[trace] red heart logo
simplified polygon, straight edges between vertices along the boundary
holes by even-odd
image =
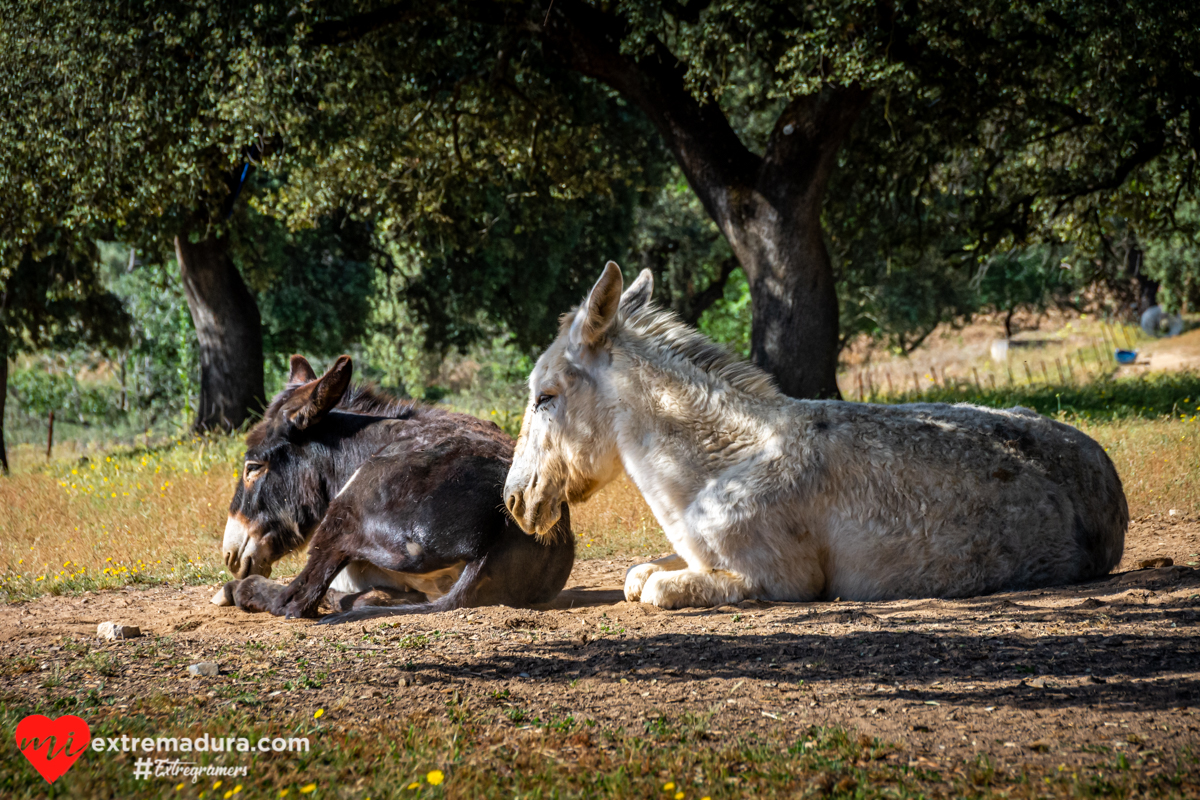
[[[45,716],[36,714],[25,717],[17,726],[15,736],[18,747],[30,762],[47,781],[52,783],[67,772],[87,747],[91,739],[89,725],[78,716],[65,715],[53,720]]]

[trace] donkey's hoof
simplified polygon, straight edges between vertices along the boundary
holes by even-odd
[[[648,576],[639,594],[640,600],[645,603],[666,609],[672,609],[677,607],[675,593],[667,580],[671,575],[653,573]]]
[[[219,606],[231,606],[235,605],[233,592],[238,582],[237,580],[228,582],[218,590],[211,600],[212,604]]]
[[[627,572],[624,587],[625,599],[630,602],[637,602],[641,600],[644,587],[650,576],[662,570],[662,567],[654,563],[645,563],[630,568]]]
[[[692,607],[711,607],[729,603],[738,603],[749,598],[751,594],[740,577],[724,570],[714,570],[703,572],[682,570],[659,572],[651,575],[644,585],[641,595],[641,601],[665,609],[676,609]]]

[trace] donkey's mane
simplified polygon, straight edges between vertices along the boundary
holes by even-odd
[[[726,383],[734,389],[762,399],[775,399],[781,396],[770,375],[752,363],[709,339],[697,330],[684,322],[675,312],[648,303],[630,315],[622,315],[619,325],[653,345],[667,350],[672,354],[689,361],[701,370]]]
[[[415,401],[398,398],[370,384],[353,384],[347,390],[335,408],[337,410],[364,415],[391,418],[408,418],[420,407]]]

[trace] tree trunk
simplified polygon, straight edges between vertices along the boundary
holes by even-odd
[[[769,207],[752,220],[744,221],[740,230],[733,232],[734,249],[748,278],[751,300],[751,359],[774,377],[780,391],[797,398],[836,398],[840,396],[836,381],[839,329],[837,296],[833,272],[816,209],[808,209],[809,213],[785,217]]]
[[[10,471],[7,457],[5,440],[4,421],[7,397],[8,369],[8,359],[7,346],[1,346],[0,351],[0,473],[7,476]]]
[[[200,395],[193,428],[198,431],[215,430],[233,431],[264,408],[264,367],[261,320],[256,304],[228,253],[228,238],[213,234],[193,243],[186,231],[175,238],[175,248],[189,308],[197,334],[200,359]]]

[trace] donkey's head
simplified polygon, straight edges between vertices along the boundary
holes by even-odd
[[[291,358],[291,373],[287,387],[273,400],[260,423],[248,435],[244,467],[231,502],[222,547],[224,562],[231,573],[238,579],[253,575],[270,576],[273,563],[306,543],[328,507],[328,497],[316,462],[329,449],[313,439],[314,428],[338,404],[349,385],[353,367],[349,356],[342,356],[319,380],[309,363],[299,355]]]
[[[620,473],[620,464],[613,420],[619,400],[605,391],[605,372],[613,360],[612,342],[622,319],[647,305],[654,285],[648,269],[622,295],[623,279],[618,265],[610,261],[582,305],[564,318],[558,338],[539,358],[529,380],[530,396],[505,488],[505,502],[511,514],[528,534],[547,536],[559,518],[562,502],[581,502]]]

